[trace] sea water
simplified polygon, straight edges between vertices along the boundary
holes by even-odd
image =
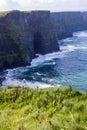
[[[73,88],[78,90],[87,91],[87,31],[82,31],[84,32],[77,32],[72,35],[74,36],[66,39],[64,39],[59,41],[60,47],[60,52],[56,52],[44,55],[38,54],[37,53],[37,58],[33,59],[30,66],[22,67],[6,70],[2,73],[1,73],[0,77],[4,77],[2,82],[2,86],[19,86],[34,87],[32,88],[38,87],[42,88],[53,87],[61,87],[65,86],[72,85]]]

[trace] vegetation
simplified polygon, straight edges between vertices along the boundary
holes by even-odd
[[[0,13],[0,17],[5,16],[12,11],[1,11]]]
[[[10,24],[7,28],[7,35],[12,39],[17,42],[17,40],[19,40],[22,35],[22,31],[19,25],[15,24]]]
[[[8,26],[4,24],[0,24],[0,27],[2,31],[0,35],[0,59],[1,63],[5,66],[2,68],[7,68],[8,65],[8,67],[10,66],[14,66],[14,63],[16,59],[16,64],[18,64],[18,63],[22,65],[22,64],[26,64],[27,63],[29,58],[27,57],[29,57],[27,51],[26,52],[26,47],[22,44],[22,40],[21,39],[23,35],[23,32],[20,26],[16,24],[12,24],[8,25]]]
[[[7,11],[1,11],[0,13],[0,17],[6,16],[8,14],[12,12],[16,12],[18,10],[9,10]]]
[[[0,130],[87,130],[87,93],[84,93],[73,90],[72,89],[71,87],[62,88],[62,89],[57,88],[41,89],[36,89],[16,87],[14,88],[9,87],[7,88],[0,88]]]

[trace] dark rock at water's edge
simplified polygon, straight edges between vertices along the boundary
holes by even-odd
[[[56,28],[53,24],[51,20],[50,13],[50,11],[36,11],[26,12],[14,11],[10,11],[12,12],[7,12],[7,14],[1,15],[0,20],[0,69],[12,68],[13,67],[22,66],[30,63],[30,62],[37,52],[38,53],[44,54],[52,52],[57,51],[59,50],[58,39]]]

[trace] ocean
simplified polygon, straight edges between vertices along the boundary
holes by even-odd
[[[73,33],[73,37],[67,38],[59,41],[60,49],[60,51],[58,52],[50,53],[45,55],[37,54],[37,58],[33,59],[30,66],[16,68],[3,71],[0,75],[0,79],[2,79],[1,85],[3,86],[1,87],[12,86],[23,86],[35,88],[37,87],[41,88],[58,87],[62,87],[70,85],[74,88],[73,89],[84,91],[87,91],[87,31],[80,31],[82,32],[77,32]]]

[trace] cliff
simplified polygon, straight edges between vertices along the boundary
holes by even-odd
[[[13,11],[11,12],[3,13],[0,18],[0,69],[2,69],[19,66],[25,65],[30,63],[31,59],[34,58],[35,54],[38,53],[45,54],[50,52],[57,51],[59,50],[57,32],[55,26],[52,24],[49,11],[37,11],[27,12]]]
[[[73,33],[73,32],[78,31],[87,30],[87,12],[60,12],[50,13],[50,11],[34,11],[28,12],[12,11],[4,12],[0,13],[0,70],[8,68],[20,66],[29,64],[31,62],[32,58],[34,58],[36,53],[44,54],[53,52],[59,50],[58,39],[62,39],[67,37],[71,37]]]
[[[73,32],[78,31],[86,30],[87,28],[87,12],[58,12],[60,13],[56,12],[55,13],[51,13],[51,18],[53,22],[54,26],[55,25],[57,29],[58,38],[60,39],[68,37],[71,37],[73,33]]]

